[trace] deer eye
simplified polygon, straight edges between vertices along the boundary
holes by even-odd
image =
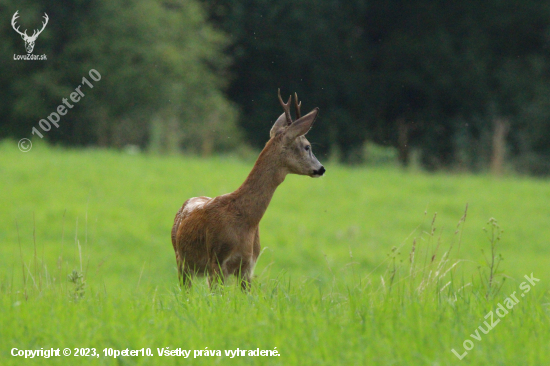
[[[306,145],[305,148],[306,151],[309,151],[311,147],[310,145]]]

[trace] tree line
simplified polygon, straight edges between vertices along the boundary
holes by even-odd
[[[424,167],[433,169],[454,167],[476,170],[491,168],[498,174],[502,169],[504,157],[515,169],[536,174],[550,173],[549,42],[550,4],[543,1],[490,0],[486,1],[380,0],[315,1],[203,0],[213,23],[233,36],[229,52],[235,59],[231,67],[233,77],[228,94],[242,109],[241,123],[249,140],[257,144],[261,143],[261,130],[255,126],[277,114],[278,107],[274,100],[274,91],[279,85],[287,92],[298,91],[307,106],[320,106],[323,127],[311,131],[313,141],[320,141],[324,150],[338,149],[346,161],[352,162],[364,157],[362,153],[365,141],[397,147],[401,164],[408,164],[412,150],[418,151]]]
[[[193,151],[205,154],[238,148],[243,142],[259,148],[266,142],[269,126],[281,112],[276,93],[279,87],[284,97],[297,92],[305,110],[320,106],[319,126],[310,132],[317,152],[335,155],[350,163],[366,160],[364,145],[369,142],[397,148],[399,161],[406,166],[414,154],[426,169],[455,168],[471,170],[491,169],[497,174],[507,167],[531,174],[550,174],[550,57],[549,53],[550,3],[537,0],[516,1],[504,0],[472,1],[394,0],[268,1],[264,0],[108,1],[7,1],[0,3],[2,43],[0,47],[0,137],[25,137],[92,68],[102,72],[102,85],[88,94],[90,98],[67,116],[64,126],[47,137],[53,142],[78,145],[122,146],[133,143],[156,151]],[[45,11],[51,20],[36,42],[35,52],[48,54],[48,61],[13,61],[13,54],[25,53],[21,38],[10,26],[10,18],[19,9],[22,29],[36,27]]]
[[[0,34],[4,42],[0,45],[0,137],[26,138],[40,120],[50,115],[92,69],[97,70],[102,78],[95,88],[88,91],[84,101],[67,113],[60,122],[59,128],[49,132],[47,138],[53,143],[121,147],[131,144],[162,152],[176,151],[184,147],[189,151],[208,152],[233,148],[238,143],[239,131],[237,124],[238,107],[226,97],[223,90],[227,83],[226,70],[231,58],[223,52],[228,44],[228,37],[208,23],[206,12],[198,1],[124,1],[120,0],[76,1],[10,1],[0,2]],[[26,29],[29,35],[42,24],[44,13],[49,17],[49,22],[36,41],[34,53],[47,55],[46,61],[15,61],[13,55],[26,54],[22,38],[12,29],[11,18],[18,9],[17,23],[21,31]]]

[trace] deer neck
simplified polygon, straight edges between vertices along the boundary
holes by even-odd
[[[259,223],[265,212],[277,187],[283,182],[287,173],[277,163],[277,159],[276,152],[271,148],[273,140],[269,142],[260,154],[253,168],[244,182],[233,194],[235,199],[234,202],[237,209],[243,217],[252,227],[256,227]]]

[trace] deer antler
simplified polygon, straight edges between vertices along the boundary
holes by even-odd
[[[301,117],[301,111],[300,113],[301,102],[298,102],[298,97],[296,91],[295,94],[295,101],[296,119],[302,118]]]
[[[289,99],[286,104],[283,101],[281,97],[280,91],[280,87],[278,90],[278,98],[281,105],[284,111],[288,125],[290,125],[292,124],[292,120],[290,112],[290,104],[292,97],[291,95],[289,98]]]
[[[18,9],[14,15],[13,15],[11,23],[12,26],[15,31],[22,36],[24,36],[28,37],[27,33],[26,35],[26,30],[23,32],[19,31],[19,26],[16,27],[16,20],[19,16],[18,13]]]
[[[41,30],[40,31],[36,30],[34,30],[33,35],[29,38],[34,38],[38,37],[38,36],[45,28],[48,23],[49,19],[49,18],[45,12],[45,15],[43,17],[45,18],[45,22],[42,23],[43,25]]]

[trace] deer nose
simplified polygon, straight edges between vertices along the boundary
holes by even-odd
[[[325,170],[324,166],[321,166],[321,168],[317,170],[314,170],[314,175],[318,175],[321,176],[325,173],[326,169]]]

